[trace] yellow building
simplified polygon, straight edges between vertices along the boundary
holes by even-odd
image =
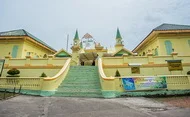
[[[25,58],[25,56],[29,56],[29,55],[34,58],[44,58],[55,53],[57,51],[45,43],[41,40],[24,30],[22,29],[19,30],[17,30],[2,32],[0,32],[0,48],[1,52],[0,54],[0,58],[4,58],[6,56],[10,56],[13,58]]]
[[[189,76],[190,68],[190,26],[169,24],[162,24],[156,28],[131,52],[124,47],[121,35],[119,29],[117,29],[115,45],[111,50],[104,48],[101,44],[96,42],[90,34],[86,33],[80,41],[78,31],[76,31],[73,41],[72,54],[70,54],[63,49],[57,52],[46,44],[30,34],[23,30],[12,31],[0,33],[0,49],[4,51],[0,54],[1,58],[9,54],[13,57],[5,57],[5,63],[3,64],[4,60],[0,60],[0,67],[4,68],[2,72],[2,76],[0,79],[0,89],[5,88],[11,89],[14,85],[18,88],[22,85],[22,93],[29,94],[47,96],[76,96],[103,97],[108,98],[117,97],[125,95],[136,96],[155,95],[190,94],[190,74]],[[12,68],[16,68],[20,70],[20,77],[14,78],[7,78],[7,71]],[[34,59],[36,55],[43,57],[43,54],[50,55],[46,58]],[[48,77],[39,77],[44,71]],[[33,57],[24,57],[28,55]],[[20,59],[13,59],[17,57]]]
[[[189,53],[190,47],[190,26],[186,25],[167,24],[162,24],[151,31],[149,35],[135,47],[133,51],[134,53],[138,53],[139,56],[144,56],[148,54],[149,53],[151,53],[156,56],[170,55],[173,52],[177,52],[179,56],[180,55],[190,55],[190,51]]]

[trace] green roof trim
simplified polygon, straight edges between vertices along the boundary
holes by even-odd
[[[56,57],[71,57],[68,53],[61,51],[63,52],[61,52],[57,54],[56,53]]]
[[[130,51],[124,48],[120,50],[116,52],[114,52],[116,53],[112,55],[114,56],[122,56],[124,54],[132,55],[134,54]]]
[[[114,55],[117,56],[122,56],[124,54],[133,55],[131,53],[124,50],[122,50],[118,52]]]
[[[0,36],[27,36],[38,42],[47,47],[55,51],[57,51],[50,46],[38,38],[34,36],[28,32],[23,29],[19,29],[17,30],[8,31],[4,32],[0,32]]]
[[[75,35],[74,40],[79,40],[78,31],[77,29]]]
[[[122,38],[118,27],[117,30],[116,39],[122,39]]]
[[[71,55],[63,49],[62,49],[53,55],[56,57],[71,57]]]

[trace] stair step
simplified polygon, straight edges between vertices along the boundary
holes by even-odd
[[[64,97],[62,96],[67,97],[85,97],[98,98],[102,98],[103,97],[101,93],[97,94],[93,94],[87,93],[83,94],[85,93],[79,93],[81,94],[77,93],[57,93],[53,96],[58,97]]]
[[[71,66],[65,79],[60,85],[57,90],[54,96],[58,96],[81,97],[102,97],[100,81],[99,77],[98,68],[97,66]]]
[[[72,85],[74,84],[70,84],[64,83],[66,84],[63,84],[59,86],[60,88],[63,87],[72,87],[70,86],[79,87],[100,87],[101,88],[100,84],[99,83],[95,84],[94,83],[81,85],[82,84],[76,84]]]
[[[80,89],[74,88],[70,88],[66,87],[68,88],[65,87],[64,88],[60,88],[56,91],[59,92],[79,92],[77,93],[81,92],[79,93],[84,92],[101,92],[101,90],[99,89]]]

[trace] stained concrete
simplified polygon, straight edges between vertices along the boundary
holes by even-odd
[[[81,98],[59,97],[44,97],[26,96],[22,95],[8,100],[0,101],[0,117],[189,117],[190,113],[190,109],[188,108],[184,108],[172,107],[148,98],[138,97],[132,98],[117,98],[113,99],[93,98]]]

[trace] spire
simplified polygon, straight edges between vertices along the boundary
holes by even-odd
[[[117,28],[116,40],[117,39],[122,39],[121,35],[120,34],[119,28]]]
[[[77,29],[75,35],[74,40],[79,40],[78,31]]]

